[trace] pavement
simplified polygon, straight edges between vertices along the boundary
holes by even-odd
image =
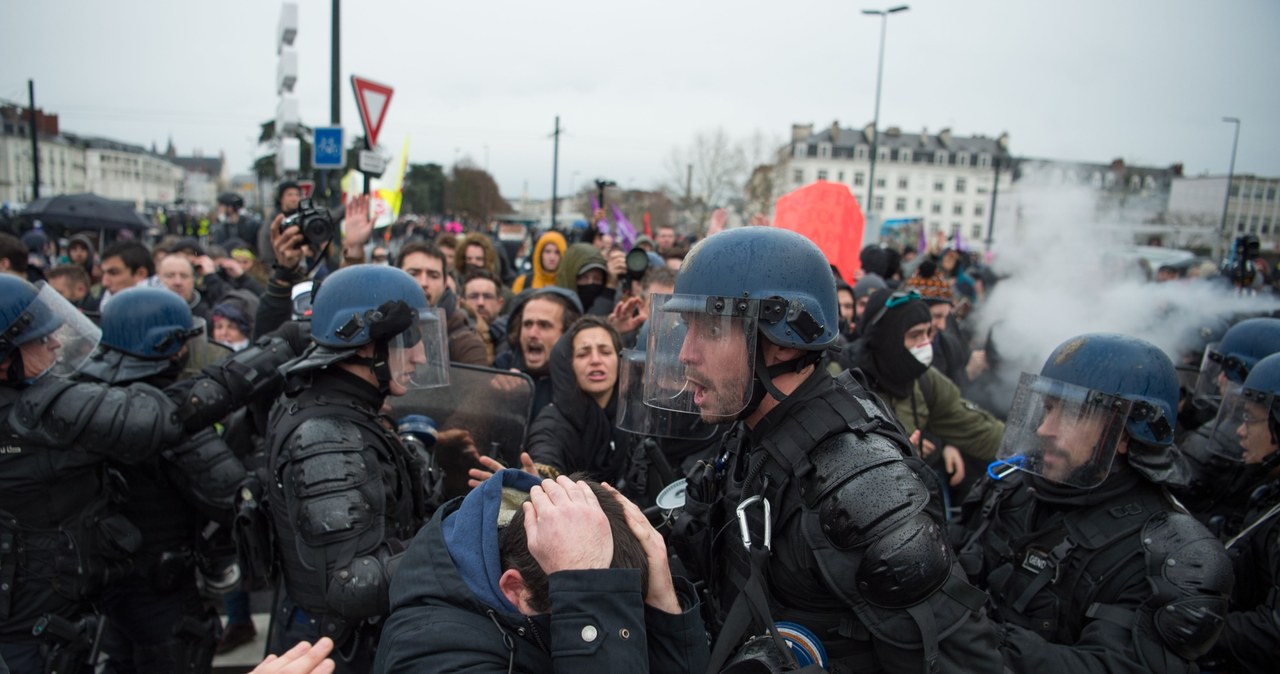
[[[265,658],[270,613],[253,613],[252,617],[257,633],[255,639],[227,653],[215,656],[212,670],[214,674],[244,674],[250,671]]]

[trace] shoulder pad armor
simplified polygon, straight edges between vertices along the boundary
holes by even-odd
[[[1202,524],[1189,515],[1176,512],[1164,512],[1149,518],[1142,531],[1142,543],[1149,578],[1155,588],[1152,604],[1158,607],[1154,614],[1156,630],[1170,650],[1184,658],[1194,660],[1206,653],[1215,642],[1223,626],[1227,608],[1227,599],[1233,584],[1232,564],[1223,547]]]
[[[859,567],[857,575],[859,591],[870,603],[885,608],[903,608],[916,604],[934,593],[949,577],[954,562],[951,548],[947,545],[941,528],[928,516],[921,513],[915,515],[882,535],[870,545]]]
[[[928,491],[915,473],[904,462],[897,446],[892,440],[876,434],[859,437],[851,433],[844,433],[831,438],[815,449],[811,455],[815,468],[814,488],[806,487],[805,498],[815,500],[825,534],[836,548],[847,549],[864,543],[869,539],[897,526],[925,508],[929,500]]]
[[[284,478],[282,486],[296,516],[294,522],[300,537],[310,545],[324,545],[359,537],[379,523],[383,500],[382,485],[377,465],[370,466],[364,453],[365,441],[358,426],[350,420],[339,417],[317,416],[304,421],[290,434],[283,452],[272,464],[276,474]],[[373,540],[382,540],[379,530]]]

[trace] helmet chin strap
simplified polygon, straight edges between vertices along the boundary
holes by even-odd
[[[756,411],[767,393],[780,402],[784,401],[789,397],[774,385],[774,378],[785,373],[799,373],[807,367],[820,361],[823,351],[805,351],[800,356],[777,363],[771,366],[766,364],[764,350],[758,348],[756,351],[752,395],[746,407],[739,415],[739,420],[748,417]]]
[[[389,347],[386,341],[375,342],[375,353],[373,358],[357,356],[349,359],[349,362],[368,366],[378,382],[378,389],[382,395],[386,396],[390,392],[389,387],[391,380],[391,374],[389,366]]]

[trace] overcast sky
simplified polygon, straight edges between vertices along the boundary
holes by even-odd
[[[668,179],[666,157],[700,131],[722,126],[736,138],[758,132],[784,142],[793,123],[864,125],[872,119],[880,20],[859,10],[887,6],[849,0],[588,2],[349,0],[342,5],[342,122],[350,135],[360,126],[347,77],[353,72],[396,87],[380,141],[392,153],[411,135],[411,161],[450,164],[462,157],[489,168],[506,196],[549,196],[554,116],[567,130],[560,147],[560,190],[602,175],[628,187],[650,188]],[[1280,177],[1280,2],[1272,0],[1181,0],[1034,2],[1018,0],[915,0],[908,11],[889,18],[881,112],[881,126],[995,136],[1007,130],[1016,155],[1149,165],[1185,164],[1188,174],[1227,172],[1233,131],[1223,115],[1243,119],[1236,171]],[[0,45],[0,99],[26,102],[26,79],[35,78],[38,106],[60,115],[62,129],[163,148],[170,135],[181,153],[225,151],[234,172],[246,171],[256,152],[257,123],[275,116],[275,35],[280,3],[269,0],[0,1],[6,30]],[[301,71],[296,89],[304,124],[329,122],[330,1],[300,0],[297,43]]]

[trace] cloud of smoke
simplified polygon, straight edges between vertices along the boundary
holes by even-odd
[[[1256,314],[1280,308],[1280,300],[1270,296],[1242,297],[1220,282],[1191,281],[1150,283],[1139,265],[1132,244],[1132,235],[1110,226],[1105,214],[1099,216],[1093,191],[1083,188],[1064,186],[1020,187],[999,206],[1003,221],[998,223],[993,267],[1004,279],[988,295],[976,315],[976,335],[985,336],[989,329],[1001,361],[993,404],[1010,401],[1021,372],[1038,372],[1052,349],[1075,335],[1094,332],[1121,333],[1147,340],[1165,351],[1177,364],[1190,349],[1203,348],[1201,328],[1243,314]]]

